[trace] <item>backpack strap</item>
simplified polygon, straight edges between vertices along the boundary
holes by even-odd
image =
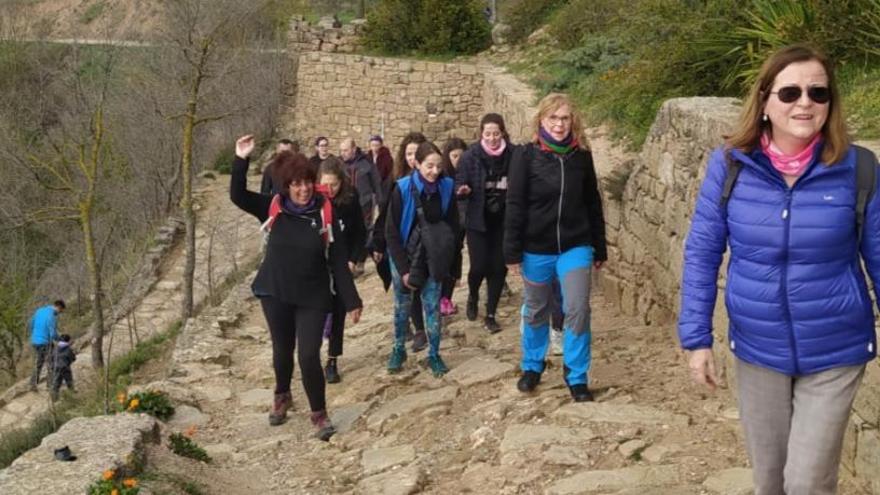
[[[855,210],[856,210],[857,245],[861,244],[864,225],[865,211],[868,202],[873,195],[876,185],[876,170],[878,165],[877,159],[871,151],[861,146],[854,145],[856,152],[856,179],[857,193]]]
[[[732,190],[742,166],[740,162],[732,157],[730,150],[726,150],[724,153],[727,171],[720,200],[721,207],[726,211],[727,204],[729,200]]]
[[[282,198],[280,194],[275,194],[272,199],[268,212],[268,217],[266,221],[261,225],[260,230],[267,234],[271,231],[273,225],[277,217],[281,213]]]

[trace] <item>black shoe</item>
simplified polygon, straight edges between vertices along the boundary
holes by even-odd
[[[490,334],[494,334],[500,332],[503,328],[498,324],[493,315],[488,315],[484,320],[484,326]]]
[[[572,397],[575,402],[591,402],[595,400],[592,394],[589,390],[587,384],[577,384],[569,387],[570,391]]]
[[[478,299],[473,297],[469,296],[467,301],[466,308],[466,316],[469,321],[476,321],[478,314]]]
[[[428,345],[428,341],[427,336],[425,330],[416,330],[414,334],[411,346],[412,353],[416,353],[425,349]]]
[[[541,373],[536,372],[532,371],[524,371],[521,377],[517,383],[517,387],[519,391],[526,393],[533,392],[536,387],[540,382],[541,378]]]
[[[325,371],[326,382],[333,384],[341,382],[341,377],[338,372],[336,359],[334,358],[328,360],[327,364],[324,371]]]

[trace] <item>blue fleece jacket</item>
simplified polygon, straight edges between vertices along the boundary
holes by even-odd
[[[54,305],[46,305],[36,310],[30,321],[31,345],[46,345],[58,338],[57,329],[57,317]]]

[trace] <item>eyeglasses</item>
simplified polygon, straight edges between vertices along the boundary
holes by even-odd
[[[792,103],[799,100],[803,93],[803,89],[798,86],[785,86],[774,92],[770,92],[770,94],[776,94],[779,100],[783,103]],[[818,104],[825,104],[829,102],[831,97],[830,88],[822,86],[811,86],[805,89],[809,99]]]

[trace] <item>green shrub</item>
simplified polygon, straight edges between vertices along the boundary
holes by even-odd
[[[470,0],[451,1],[445,0],[423,0],[419,28],[422,38],[421,51],[428,53],[450,53],[472,54],[486,49],[491,43],[491,33],[490,26],[484,17],[477,2]]]
[[[510,32],[509,34],[511,42],[516,43],[523,41],[533,32],[545,23],[552,13],[558,8],[567,3],[563,0],[515,0],[510,6],[505,9],[505,13],[501,18],[501,22],[510,26]]]
[[[213,168],[216,171],[221,174],[231,174],[232,164],[235,157],[234,146],[231,145],[224,148],[219,152],[214,161]]]
[[[626,0],[575,0],[566,4],[555,12],[549,20],[549,33],[559,44],[562,49],[570,49],[579,46],[584,39],[590,36],[602,36],[609,32],[613,26],[629,20],[629,16],[624,14],[631,10],[631,2]]]
[[[190,438],[182,433],[173,433],[169,435],[169,440],[172,451],[176,454],[185,457],[191,458],[206,463],[210,463],[211,459],[207,452]]]
[[[0,468],[4,468],[8,466],[17,458],[24,453],[40,445],[44,437],[57,431],[69,417],[63,414],[53,419],[50,413],[44,413],[38,417],[27,427],[6,432],[0,438]]]
[[[364,36],[364,42],[367,47],[388,54],[418,53],[423,54],[473,54],[488,47],[491,41],[490,34],[490,27],[481,13],[479,1],[474,0],[380,0],[373,9],[368,12]]]

